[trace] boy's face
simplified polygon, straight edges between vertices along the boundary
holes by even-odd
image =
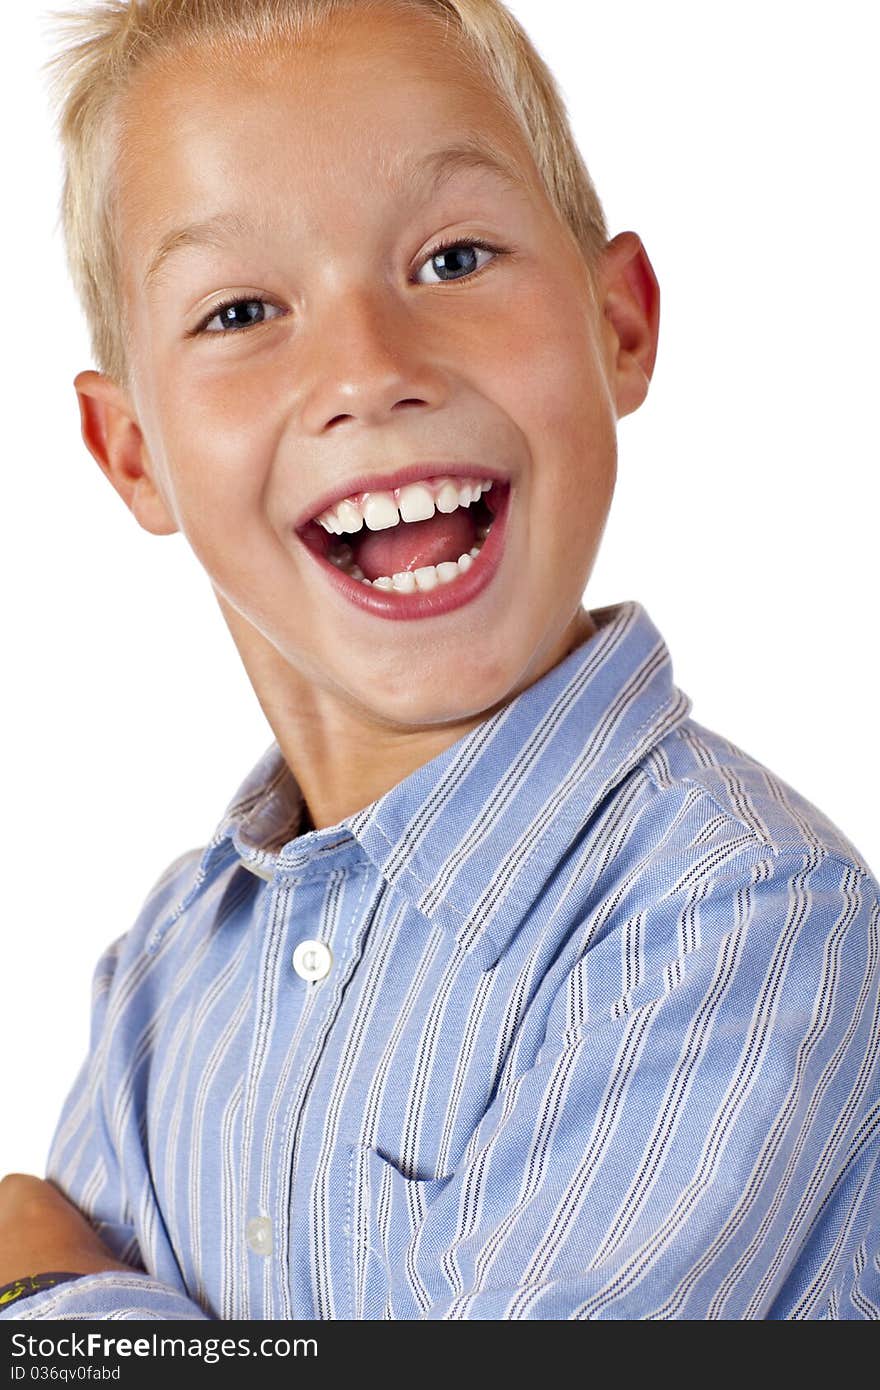
[[[424,18],[347,18],[307,47],[209,72],[193,54],[181,59],[179,74],[143,75],[131,92],[118,198],[131,345],[130,424],[117,417],[117,455],[126,461],[115,481],[143,527],[158,533],[182,530],[208,574],[249,672],[278,689],[282,675],[320,689],[376,722],[410,727],[478,716],[532,683],[569,649],[612,497],[616,468],[616,419],[641,403],[654,350],[636,324],[633,353],[622,352],[607,304],[594,301],[581,255],[543,190],[527,146],[482,82],[477,84]],[[350,494],[356,481],[423,464],[428,478],[454,463],[510,481],[502,551],[492,580],[467,602],[439,615],[401,621],[364,609],[335,586],[295,528],[332,493]],[[512,185],[492,171],[452,163],[432,187],[430,156],[475,136],[513,162],[523,182]],[[179,244],[145,282],[149,262],[168,231],[218,217],[239,220],[204,243]],[[497,254],[460,247],[469,238],[488,244]],[[441,239],[459,250],[431,257]],[[229,299],[240,308],[218,316]]]

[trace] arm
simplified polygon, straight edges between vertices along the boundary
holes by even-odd
[[[355,1181],[364,1195],[355,1242],[354,1316],[442,1319],[722,1319],[880,1316],[878,1153],[878,942],[880,915],[876,885],[852,866],[830,857],[804,871],[805,852],[784,853],[725,883],[699,904],[700,947],[653,969],[628,1001],[546,1039],[532,1066],[495,1097],[451,1177],[413,1183],[373,1148],[353,1153]],[[571,1002],[588,995],[564,983],[550,1021],[567,1017]]]
[[[0,1286],[6,1285],[25,1271],[76,1271],[83,1274],[117,1270],[128,1272],[129,1267],[115,1259],[88,1222],[54,1185],[37,1177],[23,1174],[11,1174],[0,1180]]]
[[[128,1172],[107,1123],[105,1085],[118,964],[127,938],[121,938],[104,952],[95,969],[89,1053],[64,1104],[51,1146],[47,1169],[48,1182],[24,1175],[9,1175],[0,1186],[1,1283],[50,1270],[81,1272],[82,1276],[0,1308],[0,1319],[134,1318],[205,1319],[210,1315],[188,1297],[173,1258],[165,1251],[161,1270],[152,1267],[141,1248],[136,1220],[131,1208],[132,1174]],[[152,890],[133,931],[137,937],[167,901],[177,882],[173,872],[187,856],[170,867]]]

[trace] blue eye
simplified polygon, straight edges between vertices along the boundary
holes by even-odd
[[[485,242],[473,239],[464,239],[444,243],[432,249],[421,268],[430,267],[440,277],[435,281],[419,281],[419,283],[442,283],[467,278],[482,268],[486,261],[479,263],[478,253],[483,252],[489,261],[502,252]],[[444,263],[434,267],[433,262]]]
[[[228,300],[213,309],[209,317],[200,324],[197,331],[223,335],[229,331],[237,331],[267,320],[266,310],[274,310],[277,315],[283,312],[259,297],[250,298],[240,297]],[[216,319],[222,325],[218,330],[209,327]]]

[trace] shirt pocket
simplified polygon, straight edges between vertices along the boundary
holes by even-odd
[[[452,1180],[453,1175],[425,1179],[407,1178],[391,1160],[371,1146],[353,1144],[350,1151],[348,1209],[344,1232],[349,1242],[349,1290],[352,1319],[379,1319],[399,1316],[418,1318],[431,1302],[431,1296],[419,1277],[413,1261],[422,1224],[429,1209]]]

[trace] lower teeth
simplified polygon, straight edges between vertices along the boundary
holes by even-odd
[[[366,578],[360,567],[353,563],[353,552],[347,544],[340,547],[328,557],[333,564],[351,577],[369,586],[406,593],[431,590],[440,585],[452,582],[468,570],[479,555],[490,527],[484,526],[477,529],[477,542],[470,551],[461,555],[457,561],[445,561],[436,566],[432,565],[398,573],[392,576],[381,576],[372,581]]]

